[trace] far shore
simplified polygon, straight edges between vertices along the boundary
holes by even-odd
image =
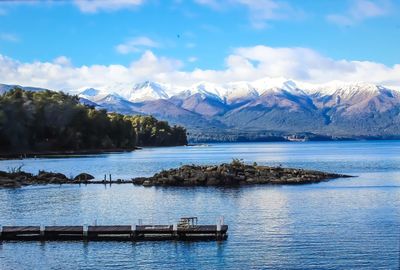
[[[0,153],[0,160],[24,159],[25,158],[48,157],[66,156],[85,155],[90,155],[108,153],[120,152],[121,153],[126,152],[130,152],[141,149],[143,148],[139,147],[135,147],[133,148],[121,148],[99,149],[93,149],[71,150],[64,150],[44,151],[40,151],[18,152]]]
[[[123,153],[130,152],[142,149],[146,147],[165,147],[188,146],[209,146],[210,144],[221,143],[271,143],[275,142],[286,143],[294,143],[317,142],[330,142],[363,141],[375,141],[400,140],[398,137],[389,139],[387,138],[378,139],[376,138],[364,139],[357,139],[357,138],[338,140],[291,140],[273,141],[275,140],[267,141],[262,140],[260,141],[256,140],[244,141],[200,141],[190,142],[185,145],[155,146],[148,146],[128,148],[120,148],[98,149],[65,150],[32,151],[8,152],[0,152],[0,160],[20,160],[28,158],[36,158],[47,157],[51,158],[64,157],[73,157],[81,155],[92,155],[108,153]]]

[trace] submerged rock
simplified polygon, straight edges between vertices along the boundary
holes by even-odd
[[[151,177],[143,177],[131,179],[135,185],[151,186],[233,186],[257,184],[301,184],[316,183],[336,178],[349,177],[353,176],[310,170],[263,166],[257,166],[257,164],[249,165],[235,160],[229,164],[225,163],[219,165],[205,166],[185,165],[178,168],[160,172]]]

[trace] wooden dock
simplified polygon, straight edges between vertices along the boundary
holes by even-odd
[[[228,226],[220,224],[214,225],[190,225],[182,226],[176,225],[137,225],[93,226],[4,226],[0,227],[0,241],[92,241],[141,241],[180,240],[185,241],[208,240],[227,240],[227,234]]]

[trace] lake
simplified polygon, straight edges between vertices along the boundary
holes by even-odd
[[[222,242],[91,242],[87,243],[77,242],[0,242],[0,269],[221,269],[400,269],[400,141],[358,141],[352,142],[258,143],[232,143],[182,147],[148,148],[129,153],[114,153],[84,156],[0,161],[0,170],[6,170],[23,165],[22,170],[36,173],[41,169],[60,172],[70,177],[85,171],[103,180],[105,174],[112,174],[113,178],[127,179],[139,176],[149,176],[161,170],[186,164],[213,164],[230,161],[235,157],[251,163],[256,162],[261,165],[278,165],[320,170],[355,175],[359,177],[334,180],[317,184],[294,186],[253,186],[237,188],[198,187],[194,188],[164,187],[145,187],[129,185],[49,185],[0,190],[0,225],[45,225],[102,224],[136,224],[140,218],[150,223],[173,223],[182,216],[198,216],[200,224],[215,223],[217,218],[224,215],[225,223],[229,225],[229,240]]]

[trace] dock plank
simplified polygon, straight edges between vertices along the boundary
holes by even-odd
[[[82,234],[83,232],[83,226],[46,226],[45,228],[45,232],[56,233],[67,233]]]
[[[217,232],[217,226],[215,225],[200,225],[196,226],[191,226],[187,228],[178,227],[178,232],[197,233],[213,233]],[[226,225],[222,225],[221,228],[221,232],[225,232],[228,230],[228,226]]]
[[[2,233],[5,234],[9,233],[26,234],[40,233],[40,226],[3,226],[2,229]]]
[[[130,225],[115,225],[113,226],[89,226],[88,229],[88,233],[91,234],[128,234],[132,233],[132,226]]]

